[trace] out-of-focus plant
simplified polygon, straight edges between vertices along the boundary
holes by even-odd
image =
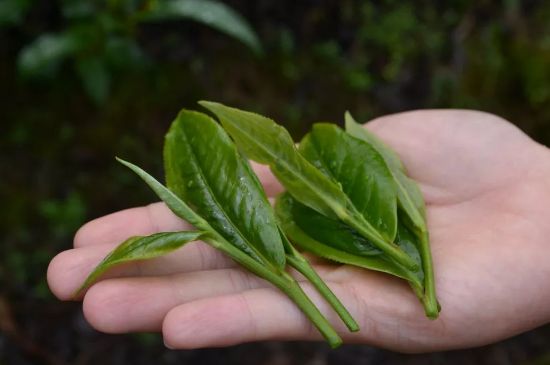
[[[60,11],[66,25],[61,31],[41,34],[21,50],[17,62],[20,74],[24,77],[39,77],[56,75],[65,61],[70,60],[88,95],[98,104],[103,103],[109,94],[112,75],[119,70],[138,67],[147,64],[147,58],[136,39],[137,31],[142,24],[146,23],[185,19],[189,19],[206,25],[237,39],[257,54],[261,53],[261,45],[255,33],[243,17],[222,2],[214,0],[105,0],[96,2],[88,0],[63,0],[60,4]],[[21,22],[31,3],[27,0],[4,0],[0,6],[0,25],[16,25]]]

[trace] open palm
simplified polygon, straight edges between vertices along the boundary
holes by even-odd
[[[304,283],[304,288],[336,327],[346,341],[367,343],[402,351],[413,352],[474,346],[498,340],[550,321],[550,262],[547,258],[550,228],[550,151],[535,143],[513,126],[500,118],[480,112],[432,110],[403,113],[380,118],[368,124],[369,128],[398,152],[412,177],[419,182],[426,200],[438,296],[442,309],[439,319],[432,321],[424,316],[422,306],[404,281],[387,275],[345,265],[335,265],[321,260],[315,267],[358,321],[361,328],[359,333],[349,333],[315,291]],[[84,297],[84,311],[87,319],[98,330],[113,333],[136,331],[162,331],[167,346],[177,348],[190,348],[229,345],[249,341],[273,339],[318,339],[320,335],[292,302],[268,283],[246,272],[220,253],[198,241],[164,257],[116,268],[103,280],[90,288]],[[129,236],[190,228],[160,202],[148,206],[121,211],[87,223],[76,235],[73,249],[61,253],[52,260],[48,272],[48,281],[53,292],[61,299],[68,299],[97,263],[115,246]],[[268,194],[273,196],[282,189],[265,167],[255,166]]]

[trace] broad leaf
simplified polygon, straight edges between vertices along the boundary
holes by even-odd
[[[190,241],[195,241],[201,238],[204,232],[192,231],[185,231],[181,232],[166,232],[158,233],[148,236],[136,236],[128,239],[122,243],[102,260],[90,274],[82,285],[77,291],[77,294],[92,284],[104,273],[112,267],[123,263],[154,258],[167,254],[179,248]]]
[[[297,150],[292,139],[286,130],[272,120],[254,113],[246,112],[217,103],[202,101],[199,103],[216,114],[224,127],[233,138],[238,146],[248,157],[261,163],[268,164],[275,175],[278,179],[295,199],[326,216],[339,219],[355,228],[362,235],[397,261],[412,269],[417,268],[417,264],[390,240],[384,237],[382,233],[376,230],[355,207],[349,197],[343,192],[342,187],[306,160]]]
[[[272,208],[261,186],[246,160],[242,157],[229,137],[218,123],[205,114],[192,111],[182,110],[166,135],[164,154],[166,178],[168,188],[185,201],[192,205],[203,218],[210,222],[211,226],[227,240],[260,262],[269,263],[280,269],[285,267],[285,253]]]
[[[194,20],[207,25],[220,31],[240,41],[257,53],[261,53],[261,45],[256,35],[246,20],[241,15],[225,4],[219,1],[209,0],[170,0],[166,1],[158,1],[154,2],[154,6],[145,14],[143,20],[150,20],[173,19],[185,18]]]
[[[388,241],[393,241],[396,234],[397,226],[396,188],[391,174],[384,160],[376,150],[363,141],[351,136],[334,124],[319,123],[314,125],[310,133],[305,136],[299,145],[299,152],[315,166],[341,185],[343,190],[353,205],[376,230]]]
[[[344,211],[347,203],[346,197],[340,187],[325,176],[298,153],[293,140],[287,131],[272,120],[257,114],[228,107],[218,103],[201,101],[200,104],[216,114],[223,126],[246,156],[260,163],[268,164],[281,183],[300,201],[304,204],[327,216],[335,216],[335,210]]]
[[[307,216],[320,214],[302,205],[287,193],[282,193],[276,200],[275,210],[281,226],[284,231],[295,244],[304,250],[325,258],[341,263],[361,267],[394,275],[408,280],[417,291],[423,292],[423,271],[413,272],[389,259],[384,255],[376,254],[376,248],[372,247],[371,254],[366,255],[360,249],[358,253],[356,249],[358,245],[365,246],[369,244],[357,236],[351,228],[341,225],[337,222],[329,223],[333,231],[329,236],[317,235],[310,224],[313,220]],[[397,236],[397,243],[413,256],[418,263],[420,259],[409,232],[400,229]]]

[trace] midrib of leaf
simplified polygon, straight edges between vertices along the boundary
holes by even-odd
[[[201,166],[198,162],[198,160],[193,148],[189,148],[190,152],[192,156],[192,162],[196,167],[199,173],[199,176],[216,206],[226,219],[231,225],[243,240],[247,246],[256,256],[258,257],[254,259],[260,259],[263,263],[268,265],[277,271],[277,269],[272,265],[270,261],[263,256],[250,242],[242,233],[241,231],[229,217],[224,209],[222,209],[222,206],[213,192],[207,180],[204,175],[203,170]],[[188,140],[188,138],[183,128],[181,128],[182,132],[183,138],[185,138],[185,142],[188,146],[192,146],[191,145]],[[238,160],[239,156],[235,156],[237,157],[237,164],[240,165],[241,161]]]
[[[351,201],[344,191],[345,200],[346,199],[349,210],[352,210],[352,214],[350,218],[356,224],[361,224],[365,225],[372,235],[376,236],[381,240],[387,242],[370,223],[365,219],[364,220],[363,212],[360,212]],[[334,181],[338,181],[338,180],[332,171],[323,158],[319,147],[318,142],[311,133],[310,137],[312,144],[315,149],[321,163],[327,172]],[[354,220],[354,216],[359,215],[362,219],[358,222]],[[339,167],[340,169],[343,165],[343,162]],[[354,182],[358,179],[354,179]],[[342,219],[341,217],[338,218]]]
[[[272,160],[275,161],[275,165],[279,164],[283,166],[286,170],[290,171],[312,191],[324,202],[329,202],[327,205],[330,207],[334,207],[335,205],[341,207],[341,205],[333,200],[327,198],[322,194],[317,194],[318,190],[309,180],[304,178],[302,174],[286,162],[285,159],[279,159],[276,153],[260,144],[255,142],[255,138],[254,138],[240,128],[239,129],[242,133],[247,136],[248,139],[254,141],[255,144],[271,156]],[[306,164],[310,164],[299,152],[295,150],[295,154],[297,159],[302,159]],[[347,208],[343,207],[342,211],[345,211]],[[340,211],[340,209],[335,209],[336,212]],[[331,180],[330,183],[335,185]],[[337,189],[341,191],[341,189],[337,187]]]

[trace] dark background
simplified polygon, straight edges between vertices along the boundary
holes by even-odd
[[[436,354],[402,355],[364,346],[345,346],[332,352],[322,343],[257,343],[228,348],[190,351],[165,351],[160,336],[151,334],[113,336],[97,333],[84,322],[79,303],[61,303],[48,290],[44,275],[49,261],[58,252],[71,247],[74,231],[87,220],[124,208],[149,203],[155,199],[147,187],[114,161],[115,155],[137,162],[155,176],[162,176],[161,148],[165,131],[180,107],[197,108],[196,100],[210,99],[266,114],[285,124],[298,139],[313,121],[341,121],[347,108],[362,122],[379,115],[416,108],[453,107],[481,109],[508,118],[536,140],[550,146],[550,1],[477,1],[255,1],[233,0],[225,2],[251,24],[264,50],[260,53],[210,26],[185,18],[136,24],[132,16],[151,7],[154,1],[5,0],[0,5],[0,189],[2,208],[0,223],[0,365],[25,364],[342,364],[550,364],[550,330],[548,326],[484,348]],[[42,39],[46,52],[36,52]]]

